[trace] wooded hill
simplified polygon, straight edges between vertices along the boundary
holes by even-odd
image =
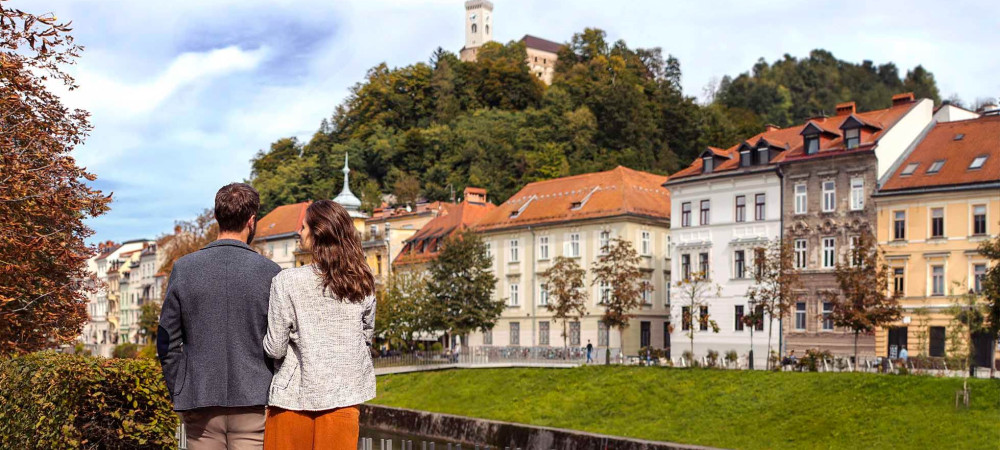
[[[546,86],[528,71],[524,43],[487,43],[479,50],[477,62],[461,62],[455,54],[439,49],[427,61],[398,68],[374,66],[329,119],[323,119],[319,129],[307,143],[283,137],[253,158],[250,180],[262,195],[262,215],[279,205],[311,199],[331,198],[339,191],[344,153],[351,154],[352,186],[368,210],[379,204],[382,193],[393,193],[400,202],[411,202],[418,196],[445,201],[468,185],[487,188],[492,202],[501,203],[528,182],[607,169],[620,165],[666,175],[688,164],[707,145],[725,147],[762,130],[765,122],[783,126],[834,110],[837,102],[852,100],[863,110],[890,106],[892,94],[907,91],[940,101],[933,75],[919,65],[902,77],[894,64],[853,63],[840,61],[827,51],[815,50],[802,60],[787,55],[771,65],[761,59],[751,70],[734,78],[725,77],[709,94],[709,102],[703,105],[681,91],[681,62],[658,49],[631,48],[622,40],[609,44],[602,29],[587,29],[573,36],[560,53],[552,86]]]

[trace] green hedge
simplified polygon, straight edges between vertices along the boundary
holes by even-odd
[[[143,359],[113,359],[48,352],[43,352],[0,359],[0,442],[4,448],[99,449],[131,449],[176,448],[175,432],[179,421],[174,413],[156,360]]]

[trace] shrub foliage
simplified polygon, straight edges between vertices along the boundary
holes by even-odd
[[[142,359],[112,359],[47,352],[40,352],[0,360],[0,440],[5,448],[96,449],[156,449],[176,446],[175,433],[179,421],[172,409],[159,367],[155,361]]]

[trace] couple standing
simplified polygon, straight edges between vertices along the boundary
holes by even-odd
[[[360,240],[347,211],[337,203],[325,200],[312,203],[306,211],[300,233],[300,248],[312,253],[314,264],[284,271],[248,246],[253,239],[259,206],[259,194],[247,184],[237,183],[220,188],[215,199],[215,217],[219,226],[219,239],[199,250],[176,261],[169,280],[157,335],[157,351],[175,410],[181,413],[187,432],[189,450],[242,449],[356,449],[359,431],[359,404],[375,397],[375,378],[370,352],[375,316],[374,279],[364,259]]]

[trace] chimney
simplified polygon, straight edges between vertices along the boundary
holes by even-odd
[[[463,192],[463,197],[465,201],[472,203],[478,203],[485,204],[487,199],[486,200],[486,195],[487,191],[482,188],[470,187],[466,187]]]
[[[764,126],[765,132],[769,132],[778,130],[781,128],[773,124],[765,124]]]
[[[841,103],[836,105],[836,116],[845,116],[853,114],[856,112],[856,103],[852,101],[853,102],[849,102]],[[895,99],[894,102],[895,105]]]
[[[895,106],[908,103],[914,101],[914,94],[911,92],[905,93],[897,94],[892,97],[892,106]]]

